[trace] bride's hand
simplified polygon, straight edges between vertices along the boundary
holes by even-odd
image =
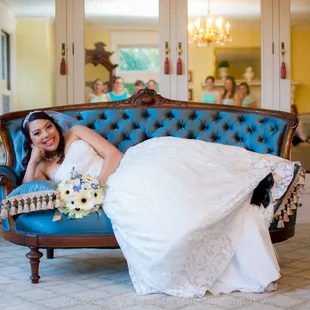
[[[45,150],[36,146],[32,146],[32,150],[30,160],[29,162],[36,163],[36,164],[40,162],[45,155]]]

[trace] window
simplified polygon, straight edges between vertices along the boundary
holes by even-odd
[[[1,63],[2,73],[1,71],[2,80],[5,84],[7,89],[10,90],[10,51],[9,38],[9,34],[1,30]]]
[[[159,72],[159,49],[156,47],[136,47],[132,48],[119,48],[120,62],[120,71],[124,72],[133,71],[155,72]]]

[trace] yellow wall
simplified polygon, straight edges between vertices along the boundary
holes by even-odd
[[[18,109],[28,109],[52,106],[55,104],[55,32],[53,23],[46,20],[32,20],[30,21],[18,21],[16,27],[16,97]]]
[[[192,71],[193,81],[192,85],[193,91],[193,101],[200,101],[201,95],[203,91],[201,86],[201,82],[203,82],[208,75],[216,75],[214,48],[218,47],[215,45],[211,45],[203,48],[194,46],[190,43],[188,51],[188,68]],[[260,48],[260,29],[255,29],[243,30],[238,29],[232,30],[232,42],[227,44],[222,48],[228,47],[229,49],[234,48]]]
[[[93,49],[95,48],[94,44],[98,42],[102,42],[106,44],[105,49],[110,52],[110,34],[99,26],[94,24],[88,23],[85,28],[85,45],[87,49]],[[85,81],[90,82],[95,80],[98,78],[104,80],[104,81],[109,80],[109,72],[101,65],[95,66],[91,64],[87,64],[85,67]]]
[[[309,74],[310,66],[310,30],[297,30],[293,29],[291,33],[291,69],[292,67],[291,77],[293,80],[297,80],[302,83],[296,87],[295,98],[295,103],[297,106],[300,113],[310,112],[310,72]]]

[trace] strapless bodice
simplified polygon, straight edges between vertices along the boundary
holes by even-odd
[[[99,175],[102,169],[103,164],[105,160],[97,154],[93,147],[86,142],[82,140],[75,140],[71,145],[67,153],[63,162],[60,166],[56,172],[55,177],[55,181],[59,182],[63,180],[69,179],[72,169],[75,168],[79,173],[83,173],[88,174],[95,177]]]

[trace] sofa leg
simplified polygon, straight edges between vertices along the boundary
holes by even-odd
[[[54,248],[47,248],[46,251],[46,257],[49,259],[53,259],[54,257]]]
[[[39,273],[39,267],[40,259],[43,255],[39,250],[37,247],[30,247],[30,252],[27,253],[26,256],[30,261],[31,269],[31,274],[30,278],[33,284],[38,283],[40,278]]]

